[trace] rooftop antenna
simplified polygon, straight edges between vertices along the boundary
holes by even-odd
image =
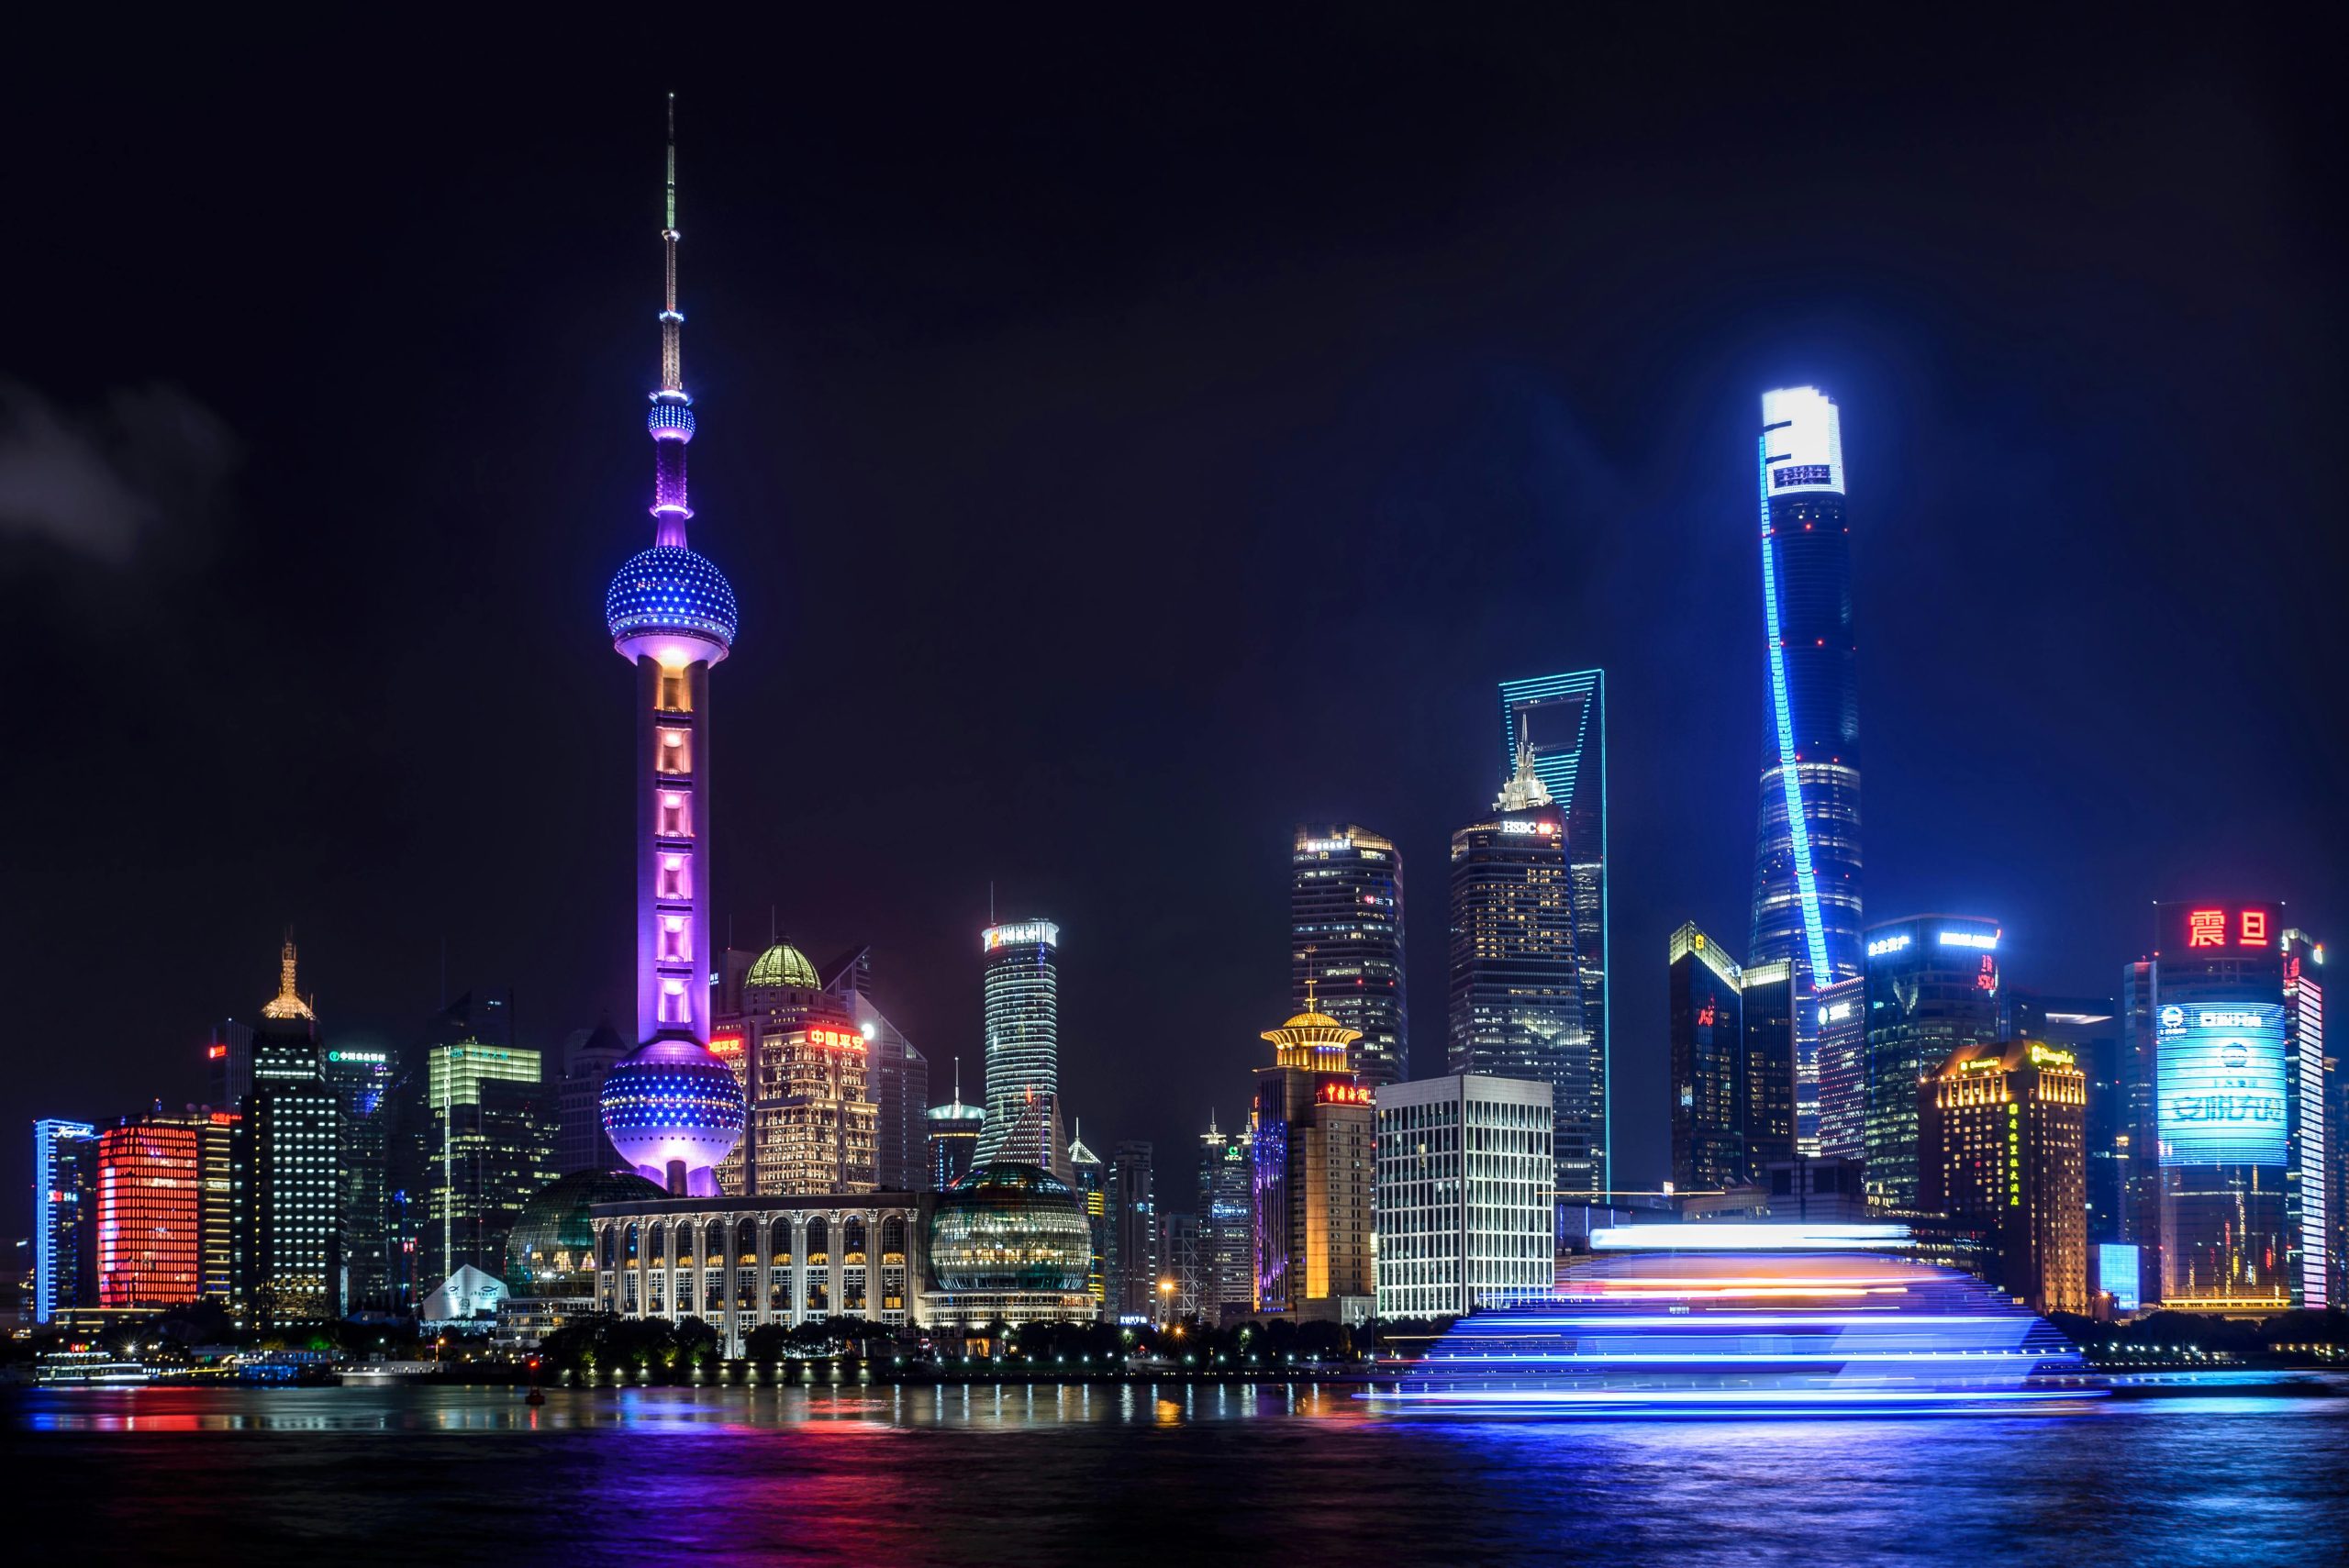
[[[1318,945],[1309,944],[1303,949],[1307,965],[1306,987],[1307,991],[1306,1011],[1309,1013],[1317,1011],[1316,999],[1316,978],[1313,972],[1313,956],[1318,951]]]

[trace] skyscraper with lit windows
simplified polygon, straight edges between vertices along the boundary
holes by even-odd
[[[1355,1031],[1318,1009],[1308,989],[1306,1009],[1261,1037],[1275,1047],[1274,1063],[1257,1070],[1251,1148],[1255,1308],[1261,1314],[1311,1319],[1358,1321],[1375,1310],[1374,1087],[1361,1082],[1351,1067]]]
[[[341,1152],[343,1266],[348,1307],[352,1310],[390,1310],[395,1305],[391,1172],[397,1067],[389,1050],[351,1046],[327,1049],[323,1054],[322,1076],[340,1097],[343,1110]]]
[[[344,1312],[341,1229],[343,1108],[339,1095],[325,1080],[313,1009],[297,989],[295,949],[289,939],[282,948],[280,992],[262,1007],[253,1040],[253,1088],[243,1104],[234,1162],[245,1189],[237,1215],[236,1296],[248,1306],[254,1327],[265,1329],[338,1319]]]
[[[711,1050],[737,1068],[750,1099],[749,1132],[740,1151],[720,1168],[721,1185],[732,1195],[871,1192],[877,1187],[877,1118],[869,1069],[871,1042],[855,1022],[851,999],[823,986],[818,969],[796,945],[777,941],[760,954],[741,981],[740,1015],[721,1018]],[[910,1178],[891,1190],[910,1190]]]
[[[97,1301],[95,1228],[97,1131],[92,1123],[45,1118],[34,1123],[34,1322],[47,1324],[61,1311],[95,1306]]]
[[[2294,1058],[2287,1005],[2281,908],[2274,901],[2211,900],[2157,903],[2154,956],[2124,974],[2123,1062],[2145,1077],[2132,1101],[2145,1119],[2132,1152],[2141,1175],[2132,1237],[2146,1256],[2144,1299],[2177,1310],[2265,1316],[2297,1305],[2304,1285],[2292,1231]]]
[[[1998,1039],[1998,923],[1983,917],[1925,915],[1870,927],[1865,934],[1867,969],[1864,991],[1860,1134],[1865,1191],[1872,1207],[1913,1210],[1920,1202],[1919,1084],[1959,1050],[1994,1042]]]
[[[1062,1140],[1058,1085],[1057,925],[1046,919],[991,925],[982,932],[982,981],[985,1063],[985,1115],[974,1161],[978,1166],[1010,1158],[1067,1176],[1065,1146]]]
[[[1919,1181],[1920,1207],[1985,1231],[1999,1285],[2040,1313],[2088,1311],[2085,1128],[2087,1084],[2075,1052],[2037,1040],[2014,1040],[1965,1044],[1929,1072],[1916,1090],[1920,1129]]]
[[[721,572],[687,544],[688,501],[686,451],[697,422],[683,384],[673,95],[664,194],[665,295],[662,312],[662,375],[647,420],[656,458],[654,543],[622,564],[607,592],[606,620],[615,649],[635,670],[637,739],[635,747],[638,1048],[611,1069],[599,1092],[603,1121],[615,1149],[635,1170],[681,1195],[718,1195],[717,1168],[741,1139],[746,1117],[742,1089],[731,1069],[708,1051],[710,923],[710,673],[729,655],[739,628],[736,599]]]
[[[2296,1279],[2295,1304],[2317,1310],[2332,1305],[2329,1192],[2341,1176],[2333,1158],[2340,1133],[2329,1118],[2323,993],[2321,978],[2323,947],[2302,930],[2288,928],[2282,935],[2286,1050],[2289,1084],[2290,1166],[2287,1185],[2287,1229]]]
[[[1402,857],[1390,839],[1357,825],[1320,823],[1297,827],[1292,855],[1291,950],[1292,1005],[1303,1011],[1310,981],[1319,1010],[1359,1033],[1353,1066],[1373,1085],[1408,1077],[1408,1037]]]
[[[1815,387],[1770,390],[1763,395],[1759,473],[1759,512],[1768,721],[1763,759],[1749,965],[1784,959],[1794,963],[1798,1002],[1798,1139],[1817,1138],[1815,992],[1862,973],[1860,762],[1846,481],[1838,407]]]
[[[1595,669],[1500,682],[1504,730],[1501,769],[1504,778],[1514,771],[1518,745],[1530,748],[1534,771],[1564,814],[1579,988],[1594,1099],[1593,1160],[1598,1191],[1611,1190],[1611,1039],[1609,1003],[1610,916],[1609,884],[1606,694],[1605,671]]]
[[[1594,1081],[1575,944],[1574,897],[1563,813],[1533,770],[1530,749],[1520,748],[1520,766],[1487,814],[1452,835],[1449,1013],[1446,1057],[1448,1072],[1547,1082],[1555,1090],[1554,1190],[1561,1202],[1588,1202],[1603,1192],[1604,1086]]]
[[[1244,1129],[1228,1134],[1219,1129],[1211,1111],[1209,1128],[1201,1137],[1197,1196],[1203,1273],[1202,1311],[1211,1322],[1228,1310],[1243,1314],[1252,1304],[1252,1135]]]
[[[110,1309],[162,1308],[196,1302],[203,1290],[203,1158],[199,1118],[158,1115],[127,1118],[98,1134],[96,1222],[98,1306]]]

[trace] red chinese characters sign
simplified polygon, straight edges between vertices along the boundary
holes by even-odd
[[[2162,945],[2165,951],[2187,954],[2266,949],[2274,945],[2279,933],[2273,906],[2230,904],[2181,904],[2167,906]]]

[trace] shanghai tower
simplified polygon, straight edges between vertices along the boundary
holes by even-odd
[[[1800,996],[1860,973],[1862,913],[1857,701],[1845,476],[1837,406],[1816,387],[1765,392],[1759,450],[1759,514],[1769,712],[1763,758],[1749,966],[1790,960]],[[1815,1017],[1798,1002],[1798,1136],[1816,1137]]]
[[[717,1167],[742,1138],[745,1099],[731,1068],[707,1049],[710,905],[709,674],[729,654],[738,628],[737,602],[723,574],[687,543],[686,452],[696,421],[683,383],[673,99],[664,191],[664,303],[661,313],[662,375],[646,420],[655,456],[654,543],[622,564],[607,593],[606,621],[615,649],[633,668],[636,717],[632,789],[637,801],[634,843],[638,1048],[612,1068],[599,1094],[602,1119],[615,1149],[629,1165],[677,1195],[718,1195]]]

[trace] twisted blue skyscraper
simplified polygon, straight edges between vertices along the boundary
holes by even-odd
[[[1845,479],[1838,408],[1815,387],[1765,392],[1759,452],[1759,504],[1769,713],[1764,753],[1749,966],[1791,960],[1797,982],[1800,1139],[1808,1148],[1816,1136],[1816,1010],[1801,1002],[1819,988],[1860,974],[1862,912],[1857,697]]]

